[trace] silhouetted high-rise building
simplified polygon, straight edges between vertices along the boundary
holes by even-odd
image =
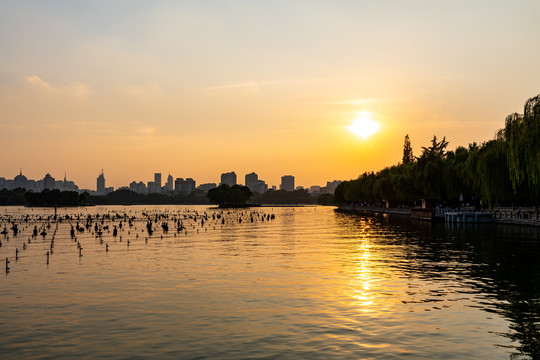
[[[55,180],[48,172],[43,179],[43,188],[45,189],[54,190],[55,188]]]
[[[137,183],[138,182],[134,181],[130,183],[129,188],[132,191],[138,193],[146,193],[147,191],[146,183],[145,185],[142,181]]]
[[[178,178],[175,180],[174,191],[177,193],[181,192],[182,187],[185,180],[182,178]]]
[[[97,181],[97,185],[96,192],[100,195],[105,195],[105,180],[103,170],[102,170],[101,174],[98,176]]]
[[[177,193],[189,194],[194,191],[196,187],[196,183],[194,179],[190,178],[186,178],[185,180],[182,178],[177,178],[175,181],[175,190],[173,190]]]
[[[268,185],[262,180],[258,180],[256,186],[255,191],[262,194],[268,191]]]
[[[199,190],[203,190],[201,191],[207,192],[212,189],[217,187],[217,184],[215,183],[205,183],[200,185],[196,188]]]
[[[185,185],[184,186],[185,192],[189,194],[195,190],[196,188],[196,184],[195,180],[191,178],[187,178],[185,181]]]
[[[173,178],[171,174],[169,174],[167,180],[167,181],[165,185],[165,191],[168,192],[172,192],[174,189],[174,182]]]
[[[253,192],[257,192],[262,194],[268,190],[268,186],[263,180],[259,180],[257,174],[253,172],[245,175],[245,186],[246,186]]]
[[[161,186],[157,183],[154,181],[150,181],[149,183],[148,181],[147,187],[148,193],[161,193]]]
[[[14,188],[22,188],[27,189],[27,177],[22,174],[22,168],[19,175],[15,176],[14,181]]]
[[[230,186],[236,185],[237,183],[237,177],[234,171],[233,172],[225,173],[221,174],[221,180],[220,184],[226,184]]]
[[[295,181],[294,176],[290,175],[284,175],[283,177],[282,175],[280,189],[283,190],[290,191],[294,191],[295,187]]]
[[[245,186],[249,188],[252,191],[257,191],[258,177],[258,175],[254,172],[250,173],[245,175]]]
[[[321,190],[325,193],[335,194],[334,193],[337,187],[341,182],[340,180],[333,180],[332,182],[328,181],[326,186]]]
[[[26,184],[26,188],[27,190],[31,190],[35,192],[38,192],[42,189],[39,189],[38,185],[38,181],[34,180],[32,180],[28,179]]]
[[[156,185],[157,187],[158,185],[161,190],[162,182],[161,177],[161,173],[155,173],[154,176],[154,182]]]
[[[78,186],[72,181],[68,181],[67,179],[66,172],[63,180],[57,180],[56,183],[55,188],[61,191],[78,191]]]

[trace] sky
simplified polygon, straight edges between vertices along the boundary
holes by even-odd
[[[270,1],[136,1],[8,1],[0,0],[0,177],[13,178],[21,167],[28,178],[41,179],[48,171],[53,177],[73,180],[82,188],[95,189],[98,175],[103,168],[108,186],[123,187],[133,180],[151,182],[154,172],[194,178],[198,184],[218,181],[222,172],[235,171],[242,184],[245,174],[254,171],[270,185],[279,185],[282,174],[293,174],[298,186],[325,185],[327,181],[352,179],[366,171],[376,171],[401,161],[405,134],[409,134],[416,155],[434,135],[447,138],[450,149],[492,139],[509,113],[522,112],[525,100],[540,94],[540,38],[540,1],[445,1],[278,0]],[[379,131],[370,137],[358,136],[348,127],[362,115],[379,124]]]

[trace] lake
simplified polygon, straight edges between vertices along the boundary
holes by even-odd
[[[53,208],[0,207],[1,226],[9,233],[1,236],[0,261],[2,272],[9,257],[9,271],[0,275],[0,356],[5,359],[25,358],[206,359],[326,359],[333,358],[402,359],[540,359],[540,250],[538,229],[495,225],[460,226],[420,222],[398,216],[361,216],[336,213],[332,207],[270,207],[224,210],[200,206],[113,206],[80,208],[58,208],[56,221]],[[16,221],[19,232],[15,237],[7,221]],[[80,228],[72,239],[70,230],[78,221]],[[147,231],[147,219],[152,219],[152,236]],[[33,227],[48,234],[32,236]]]

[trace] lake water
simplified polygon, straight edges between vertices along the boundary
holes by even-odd
[[[48,221],[42,216],[52,216],[54,209],[0,208],[3,229],[8,216],[18,221],[20,232],[15,238],[8,224],[8,236],[1,235],[0,318],[0,358],[5,359],[31,358],[204,359],[302,359],[357,358],[380,359],[524,359],[540,357],[540,248],[537,229],[499,226],[450,226],[412,221],[408,218],[381,216],[373,217],[338,214],[328,207],[260,208],[225,211],[198,206],[134,206],[58,209],[58,216],[80,214],[81,227],[87,214],[110,214],[101,226],[109,225],[100,238],[90,231],[78,232],[74,241],[69,232],[77,220]],[[160,218],[151,237],[147,234],[145,215],[168,214],[169,232],[163,233]],[[32,238],[33,225],[45,229],[48,235]],[[181,218],[186,228],[178,232],[172,218]],[[47,265],[46,256],[54,233],[54,250]],[[116,215],[135,216],[131,227]],[[123,227],[114,238],[113,227],[122,221]],[[5,258],[10,257],[10,271],[4,274]],[[79,257],[77,240],[83,249]],[[19,249],[19,258],[15,261],[15,249]]]

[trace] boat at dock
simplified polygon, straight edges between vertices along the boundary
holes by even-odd
[[[410,214],[412,219],[426,221],[435,221],[437,220],[435,208],[412,208]]]

